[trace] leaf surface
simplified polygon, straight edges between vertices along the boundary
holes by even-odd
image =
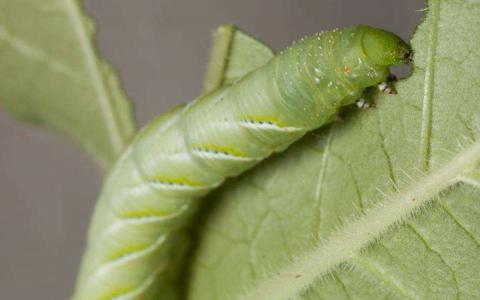
[[[274,55],[273,51],[267,46],[239,29],[233,25],[223,25],[217,29],[213,37],[212,47],[210,57],[207,73],[205,77],[204,88],[204,95],[211,92],[223,85],[230,84],[250,72],[261,66],[271,59]]]
[[[85,16],[77,0],[0,0],[0,106],[19,119],[44,125],[59,131],[74,139],[89,151],[106,167],[112,164],[134,133],[135,127],[130,102],[120,86],[117,76],[110,66],[97,55],[93,40],[95,28],[93,22]]]
[[[288,296],[300,289],[300,299],[480,299],[480,195],[478,169],[472,172],[478,157],[471,157],[471,167],[460,166],[457,160],[479,144],[478,134],[480,82],[480,1],[431,0],[426,20],[420,25],[412,41],[415,52],[415,67],[412,75],[397,84],[398,96],[376,95],[376,108],[361,110],[352,109],[345,119],[310,134],[285,152],[270,159],[253,170],[228,183],[208,199],[196,249],[190,267],[188,299],[236,299],[242,296],[268,294],[269,283],[283,277],[273,287],[280,290],[270,294]],[[396,218],[396,205],[403,206],[403,200],[416,201],[410,192],[415,187],[420,199],[427,198],[428,180],[433,180],[437,197],[426,205],[419,205],[407,211],[408,219]],[[465,167],[465,174],[450,173],[451,179],[437,177],[446,166]],[[317,279],[305,282],[302,278],[317,272]],[[366,223],[373,226],[372,234],[362,229]],[[333,266],[317,268],[322,262]],[[303,267],[295,269],[301,262]]]

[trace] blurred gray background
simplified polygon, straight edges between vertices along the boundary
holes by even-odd
[[[408,40],[423,14],[418,11],[426,6],[423,0],[204,0],[200,1],[164,0],[84,0],[86,10],[99,24],[98,44],[101,52],[119,71],[127,93],[134,102],[137,119],[141,125],[175,104],[194,98],[200,91],[208,55],[211,34],[216,27],[224,23],[234,23],[268,43],[276,50],[286,47],[294,40],[321,30],[361,23],[382,27],[397,33]],[[2,299],[66,299],[70,296],[83,249],[90,215],[101,186],[101,174],[92,161],[79,148],[56,135],[16,122],[0,111],[0,294]]]

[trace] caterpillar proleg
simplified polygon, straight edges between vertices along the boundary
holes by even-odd
[[[409,46],[393,33],[365,26],[357,26],[340,30],[328,31],[305,38],[271,59],[265,64],[233,82],[229,82],[207,94],[156,119],[141,131],[116,164],[108,177],[95,211],[90,229],[87,248],[74,296],[75,300],[168,299],[170,295],[164,294],[171,280],[168,270],[178,249],[181,229],[195,210],[199,199],[221,184],[226,178],[235,176],[254,166],[273,153],[282,151],[309,131],[318,128],[334,119],[340,108],[353,103],[362,95],[364,89],[387,80],[389,66],[408,63],[411,53]]]

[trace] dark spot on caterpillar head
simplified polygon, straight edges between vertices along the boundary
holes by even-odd
[[[296,273],[295,278],[299,278],[303,275],[300,274],[297,274]]]
[[[404,59],[408,61],[410,63],[414,62],[413,61],[414,52],[412,50],[407,53],[405,55]]]
[[[336,121],[337,121],[342,123],[346,121],[347,117],[347,113],[343,110],[342,110],[337,114]]]
[[[394,82],[398,80],[397,76],[391,73],[387,76],[387,77],[386,81],[389,82]]]
[[[413,51],[410,47],[407,52],[406,51],[403,57],[404,60],[409,63],[413,62]],[[400,47],[405,43],[401,40],[399,40],[398,43],[398,44]]]

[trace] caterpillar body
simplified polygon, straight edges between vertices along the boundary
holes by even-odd
[[[321,33],[303,39],[269,61],[264,65],[236,81],[158,118],[141,131],[116,164],[108,178],[95,211],[90,229],[87,247],[73,300],[167,299],[174,296],[165,294],[172,278],[169,272],[175,254],[179,252],[180,231],[194,211],[199,199],[218,186],[228,177],[235,176],[254,166],[273,153],[283,150],[307,132],[320,127],[334,118],[341,107],[351,104],[362,95],[364,89],[386,80],[389,66],[407,63],[411,52],[409,46],[394,34],[364,25]]]

